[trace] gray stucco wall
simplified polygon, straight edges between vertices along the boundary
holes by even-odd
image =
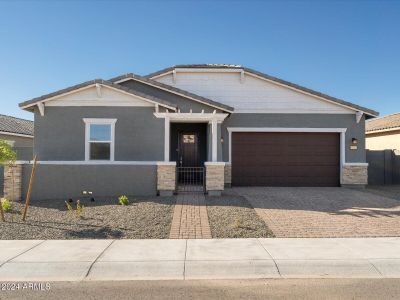
[[[155,109],[151,107],[47,107],[44,116],[41,116],[37,110],[35,110],[35,140],[34,151],[38,156],[38,160],[45,161],[53,160],[58,161],[79,161],[85,159],[85,124],[82,118],[116,118],[115,131],[115,161],[156,161],[163,160],[164,152],[164,120],[156,118],[153,114]]]
[[[355,114],[232,114],[226,119],[222,125],[222,134],[224,141],[222,146],[223,150],[223,161],[229,161],[229,135],[227,129],[229,127],[285,127],[289,128],[293,127],[300,128],[347,128],[346,135],[346,143],[345,147],[346,155],[346,162],[366,162],[365,139],[365,121],[364,116],[359,123],[356,123]],[[350,146],[352,138],[358,139],[358,150],[350,150]]]
[[[156,178],[157,166],[153,165],[149,166],[145,165],[47,165],[39,164],[37,167],[31,197],[32,200],[45,199],[65,199],[82,197],[82,191],[86,190],[94,192],[94,197],[112,196],[116,197],[123,194],[128,195],[141,196],[156,195]],[[23,165],[22,188],[23,199],[25,198],[29,181],[31,169],[31,165]]]

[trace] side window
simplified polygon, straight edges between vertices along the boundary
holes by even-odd
[[[83,119],[86,125],[85,138],[86,142],[85,149],[85,160],[99,160],[114,161],[114,139],[115,125],[116,119]]]

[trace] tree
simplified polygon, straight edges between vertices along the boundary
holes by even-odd
[[[0,139],[0,164],[3,165],[13,165],[16,160],[16,154],[13,150],[11,146],[7,141],[3,140]]]
[[[12,190],[11,201],[15,200],[14,199],[14,167],[13,169],[16,159],[16,155],[15,151],[13,151],[12,147],[7,141],[3,140],[0,139],[0,165],[2,165],[7,166],[11,168],[12,184]],[[0,216],[2,220],[3,222],[4,220],[4,213],[2,208],[2,204],[0,202]]]

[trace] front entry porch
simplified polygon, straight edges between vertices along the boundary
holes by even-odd
[[[166,161],[158,163],[157,174],[157,190],[160,195],[172,195],[173,193],[192,192],[198,192],[219,195],[224,188],[224,165],[221,155],[222,148],[221,143],[221,124],[228,114],[216,113],[170,113],[166,112],[164,113],[155,113],[156,118],[165,118],[164,157]]]
[[[205,192],[205,173],[204,162],[206,161],[207,153],[207,123],[171,123],[170,128],[170,156],[171,160],[176,162],[176,193],[191,192]]]

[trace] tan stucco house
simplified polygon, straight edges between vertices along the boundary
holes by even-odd
[[[371,150],[391,150],[400,149],[400,113],[395,113],[390,115],[378,118],[372,119],[366,122],[366,149]]]

